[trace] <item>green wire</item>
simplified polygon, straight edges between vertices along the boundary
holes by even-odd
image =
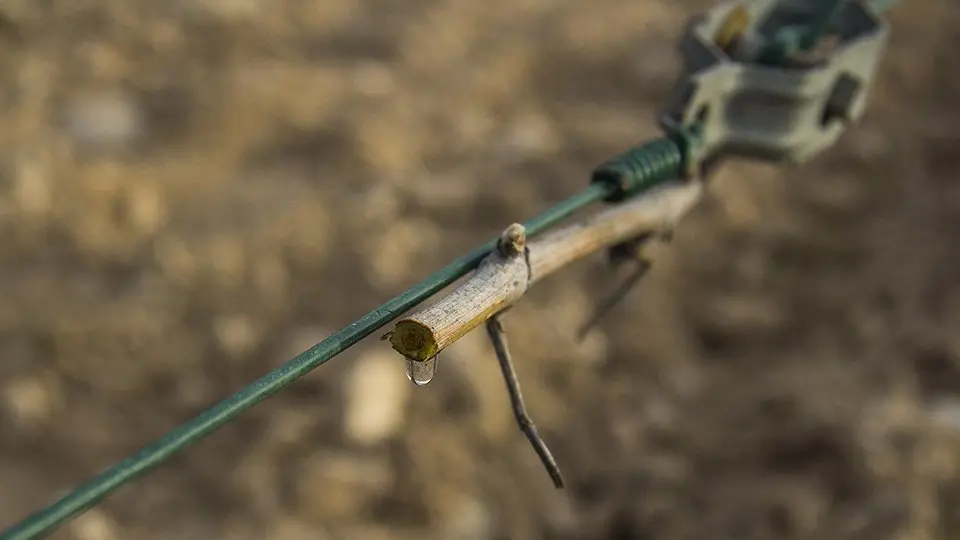
[[[493,240],[456,260],[424,281],[399,295],[229,397],[173,430],[157,441],[116,465],[46,508],[30,516],[1,535],[0,540],[31,540],[46,535],[59,525],[91,507],[113,491],[156,467],[176,453],[190,446],[249,409],[384,326],[474,269],[494,247]],[[592,184],[586,190],[537,216],[526,224],[529,234],[534,234],[560,221],[579,209],[608,197],[613,190],[608,185]]]
[[[236,393],[171,431],[160,439],[102,473],[47,507],[29,516],[0,535],[0,540],[31,540],[48,535],[55,528],[93,506],[115,490],[152,470],[175,454],[187,448],[244,412],[355,344],[473,270],[494,247],[496,240],[492,240],[456,260],[421,283],[402,293]],[[593,203],[621,198],[617,195],[633,194],[661,182],[680,175],[679,146],[667,138],[627,151],[632,167],[607,180],[596,179],[582,192],[541,213],[524,224],[528,234],[533,235],[551,227],[577,211]]]

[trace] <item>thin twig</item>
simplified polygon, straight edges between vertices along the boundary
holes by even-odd
[[[636,261],[635,266],[625,281],[618,286],[613,292],[596,307],[594,312],[590,319],[581,327],[577,334],[577,341],[582,341],[589,333],[592,329],[596,327],[605,316],[612,311],[640,281],[647,273],[651,267],[651,263],[647,260],[641,259]]]
[[[556,462],[545,442],[539,434],[535,425],[526,410],[523,400],[519,382],[513,367],[504,329],[500,321],[499,315],[494,315],[486,321],[486,328],[500,365],[503,377],[510,397],[513,413],[519,428],[524,433],[551,477],[556,488],[562,489],[564,485],[562,475]]]

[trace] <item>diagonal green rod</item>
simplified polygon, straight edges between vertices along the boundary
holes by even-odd
[[[30,515],[0,535],[0,540],[32,540],[49,535],[54,529],[90,508],[119,488],[152,470],[177,453],[189,447],[251,408],[384,326],[476,268],[495,246],[496,240],[492,240],[458,259],[413,287],[404,292],[217,404],[207,409],[191,420],[177,427],[155,442],[117,464],[50,505]],[[659,139],[628,151],[619,159],[604,165],[586,189],[524,223],[528,234],[533,235],[551,227],[588,205],[602,201],[614,202],[681,175],[681,148],[672,139]]]
[[[495,246],[496,240],[492,240],[456,260],[447,266],[249,385],[223,401],[207,409],[191,420],[177,427],[155,442],[117,464],[50,505],[30,515],[0,535],[0,540],[32,540],[49,535],[54,529],[90,508],[119,488],[152,470],[177,453],[191,446],[247,410],[271,396],[432,296],[476,268]],[[524,223],[528,234],[533,235],[548,229],[582,208],[601,201],[614,202],[681,175],[683,155],[679,144],[671,139],[658,139],[628,151],[619,158],[601,166],[586,189]]]
[[[494,247],[496,241],[491,241],[461,257],[415,286],[395,297],[239,391],[230,397],[207,409],[193,419],[179,426],[155,442],[117,464],[49,506],[33,514],[0,535],[0,540],[31,540],[47,535],[55,528],[93,506],[115,490],[150,471],[175,454],[199,441],[236,417],[371,334],[473,270]],[[535,234],[555,224],[578,210],[608,197],[614,190],[611,185],[591,184],[587,189],[528,221],[525,225],[530,234]]]

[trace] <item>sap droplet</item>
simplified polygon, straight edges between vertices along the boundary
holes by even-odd
[[[425,385],[432,381],[436,373],[439,355],[436,355],[424,361],[418,361],[407,359],[406,368],[405,372],[408,379],[416,385],[421,386]]]

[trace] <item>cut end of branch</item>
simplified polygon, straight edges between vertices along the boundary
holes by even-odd
[[[419,322],[407,318],[398,322],[390,337],[392,348],[405,357],[415,361],[425,361],[437,355],[439,350],[436,337],[430,328]]]

